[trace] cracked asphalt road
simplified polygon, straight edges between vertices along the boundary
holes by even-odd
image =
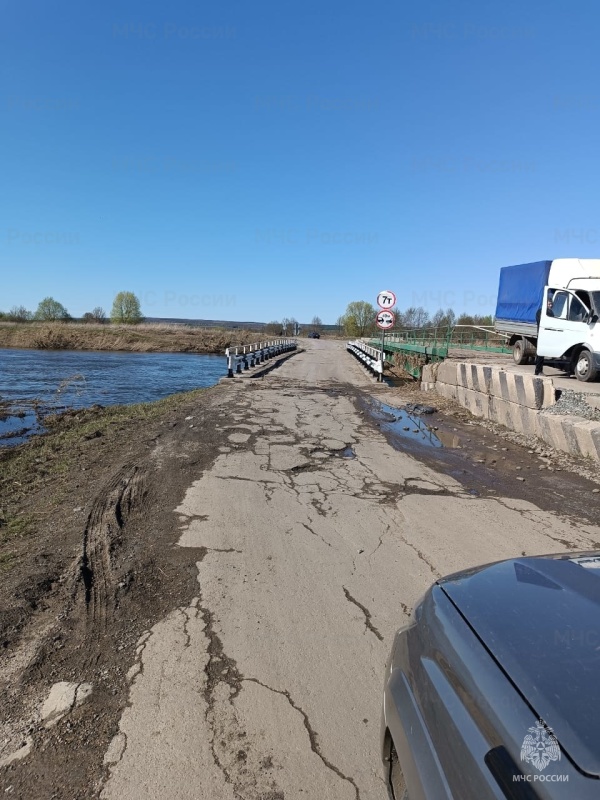
[[[129,702],[104,760],[111,771],[100,796],[106,800],[134,798],[193,798],[263,800],[314,798],[382,800],[386,797],[378,749],[383,670],[395,630],[406,622],[416,600],[437,577],[468,566],[526,553],[561,551],[566,539],[583,549],[599,539],[598,529],[543,511],[527,500],[499,496],[475,496],[454,478],[391,446],[356,400],[356,394],[375,388],[358,364],[341,352],[339,343],[320,340],[262,380],[236,382],[222,426],[223,445],[215,462],[190,486],[176,512],[180,522],[179,548],[199,548],[197,597],[156,624],[140,639],[132,668]]]

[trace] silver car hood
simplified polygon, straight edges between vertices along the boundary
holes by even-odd
[[[554,556],[518,559],[491,565],[455,575],[439,581],[439,585],[507,676],[537,715],[554,731],[562,749],[582,772],[600,777],[600,553],[582,556]]]

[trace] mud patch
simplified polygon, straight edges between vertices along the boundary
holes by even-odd
[[[401,436],[394,425],[404,409],[404,404],[396,408],[364,395],[358,402],[366,417],[371,419],[394,448],[407,453],[433,469],[451,476],[462,485],[467,493],[474,497],[514,498],[532,503],[542,509],[580,523],[582,519],[592,524],[597,524],[599,495],[593,492],[599,487],[595,482],[574,473],[552,467],[553,458],[543,458],[532,450],[508,440],[497,431],[488,429],[471,420],[466,412],[456,419],[441,413],[429,416],[427,421],[440,445],[434,446],[417,436]],[[565,547],[573,547],[573,543],[564,541]]]
[[[445,440],[449,443],[444,444],[432,425],[422,419],[419,410],[408,411],[408,408],[396,408],[380,402],[370,407],[370,414],[382,430],[395,436],[424,447],[439,448],[446,446],[452,446],[450,439]],[[428,410],[428,414],[433,413]]]

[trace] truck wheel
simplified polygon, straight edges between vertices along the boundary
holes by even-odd
[[[521,338],[517,340],[514,344],[513,349],[513,356],[514,362],[518,365],[522,365],[528,363],[528,358],[529,358],[526,354],[526,344],[525,340]]]
[[[592,353],[588,350],[584,349],[578,355],[575,367],[575,374],[578,380],[588,382],[595,380],[597,376],[597,369],[595,365]]]

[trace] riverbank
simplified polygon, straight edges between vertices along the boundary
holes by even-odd
[[[50,433],[36,437],[13,450],[0,451],[0,671],[0,786],[15,785],[12,764],[5,775],[1,760],[30,736],[45,735],[39,716],[39,691],[68,675],[92,671],[98,703],[89,732],[94,740],[110,741],[115,712],[124,706],[129,642],[137,640],[141,630],[170,612],[174,604],[185,601],[197,587],[196,574],[174,545],[179,537],[178,517],[172,513],[192,480],[212,463],[222,442],[221,419],[227,387],[220,386],[178,394],[153,403],[72,411],[45,420]],[[87,771],[102,770],[102,759],[87,756],[74,765],[73,758],[84,750],[78,742],[45,770],[33,769],[15,796],[97,796],[92,792],[58,791],[68,781],[85,783]],[[60,745],[51,732],[47,743],[53,753]],[[102,602],[92,605],[111,580]]]
[[[81,547],[90,500],[102,493],[102,486],[126,464],[140,465],[147,461],[150,450],[159,453],[163,442],[178,443],[174,450],[181,450],[186,442],[197,441],[200,428],[197,423],[198,410],[215,399],[219,386],[174,395],[152,403],[71,410],[44,420],[49,433],[34,437],[16,448],[0,450],[0,579],[1,587],[0,640],[12,641],[36,608],[42,596],[55,594],[69,570],[69,565]],[[177,469],[168,482],[172,485],[182,478]]]
[[[180,325],[152,324],[128,325],[68,323],[61,322],[45,323],[6,323],[0,323],[0,348],[119,351],[147,353],[154,352],[174,352],[204,354],[222,354],[226,348],[232,345],[257,341],[266,336],[255,331],[204,328]]]

